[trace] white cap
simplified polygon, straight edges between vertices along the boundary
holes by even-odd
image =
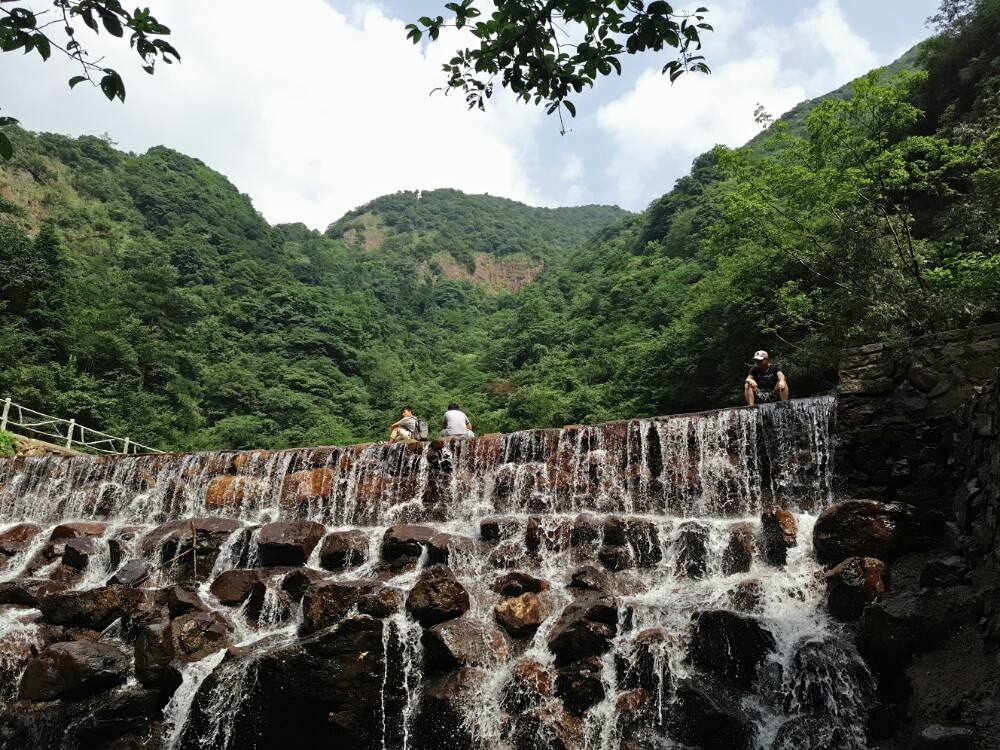
[[[769,359],[768,353],[764,350],[759,350],[754,353],[753,360],[757,361]]]

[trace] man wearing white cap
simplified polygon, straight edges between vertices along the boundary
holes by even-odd
[[[753,357],[755,364],[750,370],[745,382],[744,393],[747,404],[752,406],[756,403],[762,403],[779,400],[783,401],[789,399],[789,392],[787,380],[780,366],[771,364],[768,353],[763,350],[758,350]]]

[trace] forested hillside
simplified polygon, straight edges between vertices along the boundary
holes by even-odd
[[[975,16],[955,23],[893,70],[876,72],[821,100],[798,107],[743,149],[714,151],[697,159],[690,174],[639,216],[608,207],[536,210],[508,200],[444,190],[387,196],[351,212],[320,234],[301,225],[269,226],[228,180],[200,162],[162,147],[140,155],[121,153],[105,140],[10,132],[17,154],[0,171],[0,390],[17,400],[164,448],[288,446],[379,439],[403,401],[411,401],[422,416],[437,416],[451,397],[460,401],[483,432],[722,406],[736,402],[750,351],[766,347],[787,367],[796,396],[831,389],[837,353],[843,346],[997,319],[1000,308],[1000,51],[1000,0],[983,0]]]

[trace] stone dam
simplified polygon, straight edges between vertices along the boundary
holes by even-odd
[[[898,463],[890,437],[864,451],[864,440],[893,419],[893,392],[854,386],[852,394],[707,413],[418,443],[269,451],[101,457],[26,457],[0,461],[0,748],[208,748],[551,749],[862,750],[869,747],[996,748],[996,626],[992,537],[979,528],[986,512],[997,525],[996,391],[982,383],[938,420],[957,420],[939,463],[966,494],[974,479],[981,491],[960,519],[931,504],[855,493],[843,477],[863,471],[868,486],[881,450]],[[975,685],[945,687],[915,673],[940,668],[944,680],[959,679],[931,659],[956,664],[976,660]],[[866,368],[872,352],[853,355]]]

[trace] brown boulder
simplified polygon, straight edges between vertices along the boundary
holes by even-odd
[[[372,580],[320,581],[307,589],[302,599],[303,622],[301,630],[305,635],[340,623],[355,609],[361,613],[377,619],[388,617],[400,608],[399,594],[393,589],[385,587],[380,582]]]
[[[46,649],[29,663],[21,679],[18,699],[30,701],[45,701],[60,698],[77,699],[103,691],[125,682],[129,665],[129,658],[116,647],[109,644],[86,641],[74,641],[54,644]]]
[[[461,616],[469,609],[470,603],[468,592],[457,579],[451,569],[443,565],[434,565],[423,571],[407,597],[406,608],[425,628]]]
[[[351,530],[330,532],[323,540],[320,550],[320,564],[324,569],[334,571],[356,566],[361,564],[368,558],[369,538],[366,532],[356,529]]]
[[[444,622],[424,631],[422,638],[425,668],[429,673],[442,673],[468,667],[493,667],[506,661],[508,654],[508,644],[502,633],[492,626],[476,621],[459,619]]]
[[[593,594],[581,597],[567,606],[549,634],[548,647],[555,654],[557,665],[566,664],[573,661],[605,653],[610,649],[614,637],[617,632],[618,614],[618,606],[614,599],[606,596]]]
[[[326,528],[322,524],[308,521],[292,521],[266,524],[258,530],[257,541],[260,562],[263,567],[288,566],[301,566],[305,564],[313,550],[326,533]]]
[[[519,525],[517,519],[510,517],[491,517],[480,520],[480,536],[481,540],[489,542],[495,542],[510,538],[517,532]]]
[[[817,560],[824,565],[836,564],[850,557],[872,557],[889,562],[905,552],[929,550],[940,535],[940,530],[932,519],[921,517],[913,506],[897,503],[885,503],[873,500],[848,500],[835,505],[819,514],[813,530],[813,540]]]
[[[854,557],[845,560],[825,573],[828,596],[828,609],[835,618],[842,620],[852,620],[858,618],[866,605],[876,600],[886,589],[887,572],[885,563],[875,558]]]
[[[37,607],[40,600],[50,593],[61,591],[65,589],[64,585],[50,580],[32,579],[19,579],[12,581],[0,583],[0,605],[9,604],[32,607]]]
[[[119,568],[111,578],[107,581],[107,585],[118,585],[126,587],[138,587],[148,579],[150,571],[149,564],[144,560],[138,559],[134,559],[127,562]]]
[[[751,568],[754,546],[754,532],[751,523],[733,523],[729,528],[729,540],[723,553],[722,562],[722,573],[726,576],[748,572]]]
[[[383,537],[381,552],[382,559],[390,561],[405,557],[410,558],[419,558],[432,537],[438,533],[435,529],[425,526],[403,524],[391,526],[386,531]]]
[[[576,716],[581,716],[590,708],[605,698],[605,688],[601,676],[603,665],[600,657],[594,656],[576,661],[557,670],[555,685],[555,693],[562,701],[567,711]]]
[[[512,743],[515,750],[573,750],[584,746],[582,722],[578,717],[572,715],[557,702],[551,702],[532,708],[516,717],[512,734]]]
[[[513,571],[497,577],[490,588],[505,597],[519,596],[524,593],[539,593],[549,588],[548,582],[519,571]]]
[[[548,515],[544,516],[533,515],[528,518],[525,533],[525,547],[530,552],[545,551],[558,552],[566,549],[571,545],[573,532],[573,520],[569,518]]]
[[[211,511],[231,508],[237,509],[261,495],[266,489],[266,485],[260,480],[251,476],[223,475],[212,479],[207,486],[205,498],[205,507]]]
[[[335,488],[336,472],[329,468],[318,468],[290,473],[284,479],[281,492],[280,503],[283,507],[296,507],[303,503],[315,502],[330,498],[333,494]]]
[[[240,522],[232,519],[208,517],[178,520],[165,523],[146,534],[141,543],[141,556],[157,564],[170,564],[168,571],[176,580],[206,580],[213,568],[221,549],[232,533],[241,527]]]
[[[689,656],[694,664],[721,677],[730,678],[749,687],[756,679],[758,667],[776,647],[774,636],[754,618],[723,610],[710,610],[692,615],[694,627],[689,649]]]
[[[571,578],[568,588],[581,592],[605,592],[609,590],[611,586],[611,578],[607,573],[592,565],[587,565],[573,572]]]
[[[45,595],[39,602],[39,607],[47,621],[53,624],[88,628],[99,631],[104,629],[121,616],[135,614],[147,606],[148,602],[147,592],[137,589],[130,589],[117,586],[108,586],[78,591],[52,592]]]
[[[548,615],[547,609],[535,593],[527,592],[518,596],[504,598],[494,607],[494,614],[498,623],[511,636],[515,638],[524,638],[532,636]]]
[[[80,537],[67,541],[64,547],[62,559],[63,564],[80,571],[86,569],[92,557],[100,556],[107,547],[106,541],[92,537]]]
[[[598,559],[604,568],[610,571],[617,572],[629,569],[635,567],[635,560],[632,552],[630,548],[621,546],[609,546],[605,545],[600,548],[598,552]]]
[[[204,602],[196,591],[179,585],[175,585],[167,588],[163,595],[170,618],[175,618],[188,613],[197,611],[204,612],[210,611],[208,605]]]
[[[235,569],[223,572],[213,581],[210,587],[210,592],[223,604],[227,606],[237,606],[246,601],[255,585],[264,581],[268,576],[267,571],[260,569]]]
[[[777,507],[772,507],[762,513],[761,520],[761,551],[765,561],[772,565],[785,565],[787,558],[787,550],[797,545],[797,521],[794,515],[788,511]]]
[[[281,585],[281,589],[288,594],[292,602],[297,602],[301,601],[309,587],[325,578],[326,574],[322,571],[317,570],[310,568],[301,568],[290,571],[282,580]]]
[[[39,526],[29,523],[22,523],[9,528],[0,533],[0,554],[10,556],[16,555],[26,550],[32,541],[42,530]]]
[[[729,608],[739,612],[750,613],[761,612],[763,603],[763,587],[761,581],[757,579],[742,581],[727,591],[726,597]]]
[[[86,536],[91,537],[98,537],[103,536],[107,527],[107,523],[97,522],[77,522],[58,525],[52,531],[49,538],[53,542]]]
[[[654,693],[667,692],[671,677],[669,669],[669,645],[672,639],[664,628],[649,628],[638,632],[626,653],[615,657],[616,674],[619,687],[626,690],[643,689]]]
[[[501,702],[508,712],[514,714],[521,712],[532,706],[540,705],[548,701],[554,694],[554,682],[553,677],[543,664],[533,659],[521,659],[510,667],[510,680],[504,687]]]
[[[601,528],[598,524],[598,520],[590,514],[582,513],[574,518],[571,539],[571,545],[578,546],[597,542],[601,536]]]

